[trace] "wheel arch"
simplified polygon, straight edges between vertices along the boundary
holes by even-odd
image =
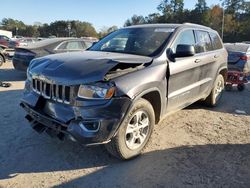
[[[4,55],[0,53],[0,55],[3,59],[4,63],[6,62],[6,59]]]
[[[223,67],[219,69],[218,74],[221,74],[223,77],[226,84],[228,70],[227,67]]]
[[[163,105],[162,98],[160,92],[161,91],[157,88],[151,88],[141,93],[137,96],[136,97],[134,100],[135,101],[141,98],[145,99],[145,100],[149,101],[149,102],[152,106],[154,110],[155,118],[155,124],[157,124],[160,120],[164,104]]]

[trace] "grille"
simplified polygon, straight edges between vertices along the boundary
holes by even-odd
[[[58,102],[62,103],[69,104],[71,99],[73,88],[74,87],[61,85],[55,84],[51,84],[41,80],[36,79],[32,79],[32,85],[33,91],[41,95],[45,98],[47,99],[51,99]]]

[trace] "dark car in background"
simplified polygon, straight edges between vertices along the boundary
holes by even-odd
[[[249,75],[250,71],[250,44],[242,43],[228,43],[224,45],[228,52],[228,68],[231,69],[237,69],[245,74]]]
[[[24,47],[16,48],[15,53],[13,59],[13,65],[16,70],[25,71],[26,71],[32,59],[52,54],[67,52],[80,51],[84,50],[88,48],[94,43],[90,40],[81,39],[73,38],[53,38],[51,39],[47,39],[34,43],[30,44],[26,47]]]

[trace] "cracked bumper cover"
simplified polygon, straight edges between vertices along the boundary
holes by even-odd
[[[38,95],[32,91],[28,92],[25,92],[20,104],[24,109],[27,113],[26,117],[29,121],[34,129],[39,132],[43,132],[52,133],[60,138],[65,137],[65,136],[77,141],[82,144],[86,145],[90,145],[101,144],[109,142],[116,132],[118,128],[125,116],[131,104],[131,100],[126,97],[121,97],[113,98],[107,101],[94,101],[83,102],[85,101],[78,102],[78,106],[74,106],[58,103],[54,101],[44,99],[44,98]]]

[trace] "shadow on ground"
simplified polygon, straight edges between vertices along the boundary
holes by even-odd
[[[203,109],[211,111],[222,112],[224,113],[237,114],[236,110],[246,112],[244,113],[239,115],[246,115],[250,116],[250,102],[249,98],[250,94],[250,85],[248,84],[245,90],[241,92],[236,89],[238,88],[235,88],[231,91],[224,91],[221,99],[219,103],[216,107],[209,107],[205,106],[202,102],[198,102],[193,104],[183,110]]]
[[[28,173],[49,172],[75,170],[84,170],[91,168],[100,167],[94,172],[61,184],[55,187],[181,187],[185,186],[224,187],[249,187],[250,183],[249,174],[250,176],[250,144],[233,145],[229,144],[221,145],[199,145],[190,147],[186,146],[157,151],[153,151],[145,154],[135,159],[128,161],[119,161],[111,157],[104,151],[103,147],[99,147],[86,149],[67,143],[62,144],[48,143],[41,143],[36,145],[37,141],[35,139],[33,144],[23,146],[16,149],[16,157],[15,161],[1,161],[5,166],[1,167],[0,178],[4,179],[16,176],[20,173]]]
[[[14,69],[4,69],[0,67],[0,81],[6,82],[7,81],[24,81],[26,78],[26,74],[25,72],[21,72]]]
[[[189,186],[202,187],[250,187],[250,180],[249,178],[250,172],[249,168],[250,164],[250,144],[240,145],[234,145],[226,144],[224,145],[201,145],[190,147],[186,146],[151,152],[145,154],[131,161],[121,162],[106,161],[107,166],[100,170],[89,175],[81,177],[55,187],[139,187],[185,187]]]

